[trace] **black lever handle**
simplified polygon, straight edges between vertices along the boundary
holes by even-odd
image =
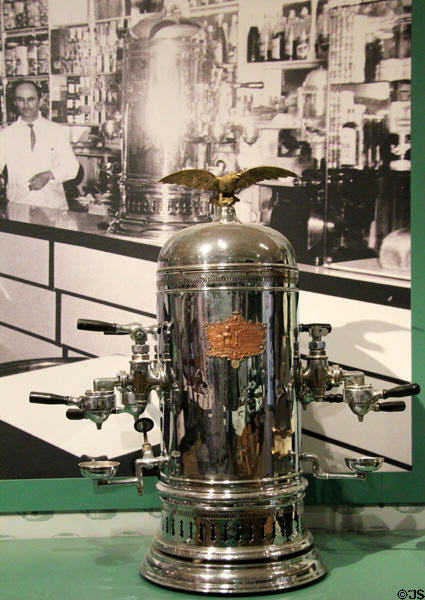
[[[94,331],[102,332],[111,334],[115,334],[117,329],[117,323],[110,323],[102,321],[86,319],[78,319],[77,324],[77,329],[81,330]]]
[[[397,401],[393,402],[387,402],[379,403],[378,406],[379,407],[379,411],[386,412],[400,412],[404,411],[406,407],[406,403],[403,401]]]
[[[343,396],[342,394],[327,394],[323,396],[323,400],[329,402],[334,402],[338,403],[343,402],[344,397]]]
[[[62,396],[54,394],[42,392],[31,392],[29,396],[29,402],[34,403],[46,404],[51,405],[67,405],[69,397],[65,396]]]
[[[83,410],[76,408],[71,408],[66,411],[66,417],[71,420],[80,420],[85,418],[85,413]]]
[[[384,399],[392,397],[403,397],[407,396],[416,395],[420,392],[420,388],[419,384],[415,383],[408,383],[408,384],[397,386],[388,390],[382,390],[382,398]]]

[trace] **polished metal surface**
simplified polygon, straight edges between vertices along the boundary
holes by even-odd
[[[346,466],[351,470],[360,473],[367,473],[374,472],[379,469],[382,465],[384,460],[382,457],[361,457],[345,458]]]
[[[233,207],[221,207],[213,223],[195,226],[178,233],[162,248],[159,259],[158,298],[158,320],[170,323],[168,345],[173,358],[174,385],[171,389],[169,402],[175,410],[164,412],[164,442],[167,453],[179,452],[179,459],[170,462],[163,474],[181,478],[232,481],[274,477],[292,471],[287,452],[296,450],[298,442],[294,391],[291,379],[297,296],[297,268],[290,244],[280,233],[262,226],[243,225],[237,221]],[[259,353],[237,360],[235,364],[218,356],[209,356],[207,329],[234,316],[236,312],[246,321],[266,332],[263,349]],[[164,342],[160,336],[158,346],[160,355]]]
[[[206,271],[217,270],[222,274],[224,269],[240,270],[239,276],[245,285],[252,285],[251,274],[246,270],[252,268],[252,274],[255,279],[254,284],[261,282],[261,269],[266,269],[266,274],[275,274],[277,278],[273,287],[277,286],[278,279],[282,288],[289,278],[292,283],[296,283],[298,270],[291,244],[284,236],[275,230],[254,224],[241,224],[237,219],[234,206],[216,208],[213,222],[186,228],[172,236],[162,247],[158,261],[159,286],[164,274],[180,273],[185,275],[198,269]],[[273,266],[281,268],[286,266],[287,270],[273,272]]]
[[[82,475],[86,478],[97,480],[102,480],[109,479],[115,476],[118,467],[120,463],[116,461],[102,461],[92,460],[79,463],[78,465],[80,469]]]
[[[318,553],[313,547],[299,555],[285,557],[280,560],[270,560],[266,557],[255,562],[245,561],[235,564],[229,562],[224,565],[224,561],[204,560],[195,559],[191,561],[181,559],[161,551],[154,541],[140,568],[141,575],[154,582],[171,588],[191,590],[195,592],[228,594],[237,593],[254,593],[292,589],[315,581],[326,575],[326,570],[321,561]]]
[[[113,230],[136,235],[147,228],[180,227],[192,223],[209,221],[210,217],[208,195],[180,188],[174,185],[163,186],[157,181],[166,173],[187,167],[204,167],[207,159],[208,141],[208,126],[214,115],[212,96],[211,79],[212,63],[205,34],[198,22],[169,15],[163,18],[157,17],[144,19],[131,30],[125,41],[123,64],[123,171],[122,194],[119,218]]]
[[[171,358],[172,383],[162,398],[163,437],[164,451],[171,459],[162,467],[158,486],[162,509],[161,530],[141,568],[141,573],[150,580],[167,586],[202,592],[237,593],[290,588],[315,580],[326,572],[304,527],[303,506],[306,483],[299,471],[300,428],[296,387],[294,383],[298,270],[291,245],[280,233],[262,226],[240,224],[231,205],[217,207],[213,223],[192,226],[175,234],[161,249],[158,265],[158,358],[167,352]]]

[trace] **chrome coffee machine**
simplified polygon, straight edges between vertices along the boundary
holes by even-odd
[[[140,573],[150,581],[172,588],[208,593],[251,593],[290,589],[319,579],[327,572],[305,526],[303,512],[306,483],[302,468],[310,462],[315,478],[363,479],[382,465],[382,457],[362,457],[346,459],[347,471],[336,474],[322,471],[318,456],[301,452],[301,411],[312,402],[345,402],[361,421],[371,411],[402,411],[405,407],[404,401],[384,402],[385,398],[407,396],[420,392],[417,383],[378,392],[365,381],[363,372],[349,372],[328,363],[324,339],[331,331],[331,325],[321,323],[297,324],[298,270],[292,247],[283,235],[265,226],[239,223],[234,208],[235,192],[259,180],[291,175],[276,167],[260,167],[218,178],[205,171],[190,170],[164,178],[164,182],[200,187],[216,192],[214,221],[185,228],[171,237],[161,250],[158,265],[158,323],[154,326],[79,320],[77,328],[113,334],[128,334],[133,342],[129,372],[94,380],[93,389],[76,398],[31,392],[30,402],[68,405],[67,418],[92,420],[99,429],[111,414],[127,412],[134,418],[134,428],[143,434],[142,455],[135,462],[135,477],[115,478],[119,462],[106,460],[88,460],[79,464],[83,476],[97,481],[98,486],[134,484],[141,495],[144,470],[159,468],[158,490],[161,501],[161,527],[140,567]],[[148,438],[153,422],[142,415],[154,391],[159,394],[162,441],[159,454],[155,456]],[[300,361],[299,335],[310,335],[309,352],[305,361]],[[147,343],[152,338],[154,349]]]

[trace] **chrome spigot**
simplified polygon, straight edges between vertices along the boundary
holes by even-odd
[[[160,328],[156,325],[145,327],[136,322],[125,324],[110,323],[96,320],[79,319],[77,323],[77,329],[102,332],[106,335],[119,335],[128,334],[134,342],[132,346],[132,357],[130,361],[130,373],[120,372],[115,379],[111,378],[95,380],[95,384],[116,387],[121,395],[122,406],[117,408],[117,413],[128,412],[136,419],[143,413],[149,401],[150,394],[154,389],[169,390],[171,378],[169,353],[166,347],[161,357],[150,360],[150,347],[147,343],[147,336],[152,335],[155,339]],[[164,323],[160,326],[164,331],[170,327],[168,323]]]
[[[148,432],[152,430],[154,424],[152,420],[148,418],[140,418],[134,424],[135,430],[143,434],[142,458],[138,460],[143,468],[150,470],[156,467],[159,467],[166,462],[170,459],[165,455],[161,454],[155,458],[152,447],[147,436]]]
[[[384,460],[382,457],[364,457],[346,458],[345,460],[346,464],[350,471],[344,472],[326,472],[321,470],[318,456],[314,454],[301,453],[300,456],[300,462],[310,462],[312,465],[312,473],[315,478],[322,479],[366,479],[367,474],[377,471],[381,467]]]
[[[340,384],[341,371],[338,365],[329,365],[326,353],[326,343],[321,339],[332,331],[331,324],[324,324],[314,323],[312,324],[302,324],[298,327],[300,332],[308,332],[312,338],[309,344],[309,353],[306,359],[307,365],[305,369],[301,370],[300,377],[302,385],[302,399],[304,406],[312,401],[324,401],[325,392],[331,388]]]
[[[136,344],[141,344],[145,343],[148,334],[156,335],[157,327],[156,325],[147,327],[142,326],[139,322],[134,322],[127,324],[120,324],[88,319],[78,319],[77,324],[77,329],[81,330],[102,332],[106,335],[129,335]]]
[[[152,430],[154,426],[154,422],[148,418],[142,418],[135,421],[134,428],[143,435],[142,457],[135,460],[135,476],[130,478],[121,478],[115,479],[116,472],[120,463],[116,461],[98,460],[82,461],[78,466],[83,477],[96,481],[98,486],[113,485],[136,485],[139,496],[143,493],[143,468],[150,470],[156,467],[160,467],[165,463],[169,461],[169,457],[164,454],[155,457],[150,443],[147,436],[148,432]]]
[[[403,397],[415,395],[420,392],[420,386],[416,383],[410,383],[402,385],[386,390],[378,391],[370,384],[366,384],[364,378],[364,373],[360,371],[347,372],[342,371],[343,386],[343,400],[357,416],[360,422],[363,421],[364,416],[370,411],[379,412],[400,412],[405,410],[406,406],[405,401],[387,402],[379,402],[379,400],[394,397]]]
[[[52,405],[57,404],[72,406],[65,415],[72,420],[79,420],[87,418],[95,423],[97,428],[101,429],[103,423],[115,409],[115,395],[113,391],[104,390],[96,391],[87,390],[85,394],[79,397],[63,396],[42,392],[31,392],[29,398],[30,403],[35,403]]]
[[[391,397],[403,397],[418,394],[420,390],[419,384],[411,383],[395,387],[389,390],[378,391],[370,384],[365,383],[365,374],[361,371],[344,371],[337,365],[329,365],[326,353],[326,345],[322,338],[331,332],[331,324],[314,324],[302,324],[298,327],[300,332],[308,332],[312,338],[309,344],[309,353],[306,358],[307,365],[305,369],[299,368],[299,378],[301,393],[301,397],[304,407],[312,401],[343,402],[347,403],[352,411],[357,415],[359,421],[363,421],[364,416],[370,411],[393,412],[403,411],[406,406],[404,402],[379,402],[379,400]],[[331,388],[343,386],[342,392],[331,394],[327,393]]]

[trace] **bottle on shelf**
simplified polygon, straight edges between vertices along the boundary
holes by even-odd
[[[285,38],[285,49],[284,60],[292,60],[294,55],[295,33],[296,19],[297,19],[295,11],[296,10],[290,9],[286,25]]]
[[[317,16],[316,27],[316,31],[315,54],[318,59],[325,58],[327,57],[329,48],[329,7],[327,3],[322,6],[321,10]]]
[[[270,36],[269,25],[267,20],[267,16],[264,14],[262,18],[262,23],[260,31],[259,44],[259,61],[265,61],[270,60]]]
[[[294,34],[293,38],[292,59],[296,60],[297,58],[298,50],[298,46],[300,42],[300,39],[302,31],[302,24],[300,16],[296,16],[294,20],[294,24],[293,28]]]
[[[283,60],[284,56],[285,46],[285,34],[286,20],[284,16],[277,12],[275,23],[272,34],[271,49],[271,60]]]
[[[24,77],[29,74],[28,61],[28,48],[23,37],[18,44],[15,49],[16,57],[16,75]]]
[[[5,73],[6,77],[12,77],[16,76],[16,52],[17,42],[7,40],[5,47]]]
[[[228,43],[228,59],[229,63],[236,63],[236,50],[238,42],[238,16],[236,13],[232,15],[227,37]]]
[[[5,30],[11,30],[15,28],[15,13],[13,0],[4,0],[3,5],[3,25]]]
[[[26,4],[24,0],[14,0],[13,6],[15,15],[15,28],[19,29],[26,28],[28,25],[27,19]]]
[[[218,64],[228,63],[227,44],[227,38],[226,34],[227,24],[225,29],[224,25],[224,17],[223,13],[218,13],[216,20],[216,26],[214,29],[214,35],[215,59]]]
[[[260,50],[259,46],[260,42],[260,33],[257,25],[252,24],[248,32],[247,41],[247,62],[259,62]],[[251,23],[254,23],[254,15],[252,15]]]
[[[28,51],[27,55],[28,61],[28,74],[32,76],[39,74],[38,61],[38,53],[39,41],[35,38],[30,38],[28,45]]]
[[[26,4],[27,20],[27,27],[41,27],[41,5],[39,0],[27,0]]]
[[[305,29],[301,29],[301,31],[298,42],[296,46],[296,59],[306,60],[308,56],[309,46],[308,42],[309,40],[307,33]]]

